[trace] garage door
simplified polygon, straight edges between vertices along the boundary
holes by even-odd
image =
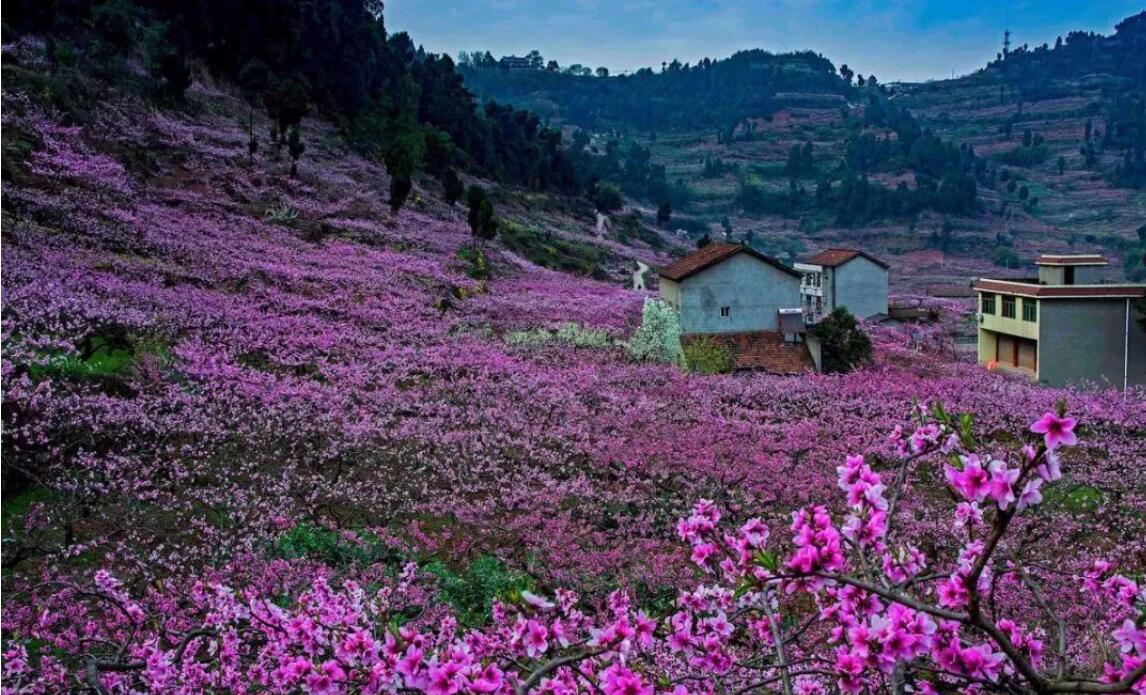
[[[997,342],[997,352],[996,359],[998,363],[1013,366],[1017,366],[1016,340],[1013,336],[999,334]]]
[[[1037,342],[1032,340],[1024,339],[1018,339],[1018,365],[1023,368],[1035,371],[1037,370]]]

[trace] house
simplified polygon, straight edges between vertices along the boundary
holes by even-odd
[[[845,307],[856,317],[862,319],[888,312],[888,265],[870,254],[858,249],[832,248],[823,251],[794,266],[802,274],[801,289],[802,306],[808,322],[815,322],[838,307]]]
[[[1107,261],[1099,255],[1046,255],[1038,257],[1038,278],[1014,279],[978,279],[972,285],[978,295],[978,361],[982,364],[1024,374],[1040,382],[1056,387],[1087,382],[1106,384],[1121,388],[1146,384],[1146,331],[1138,321],[1143,317],[1135,303],[1146,294],[1146,285],[1103,283],[1103,276]]]
[[[531,70],[539,70],[543,69],[543,58],[538,54],[532,54],[522,57],[510,55],[502,57],[499,61],[500,68],[512,71]]]
[[[659,270],[662,300],[679,313],[683,343],[706,340],[730,349],[736,369],[762,369],[778,373],[797,373],[814,370],[814,363],[804,340],[804,329],[800,308],[800,275],[782,263],[745,245],[725,243],[711,243]]]

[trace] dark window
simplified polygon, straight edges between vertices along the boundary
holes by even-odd
[[[1037,321],[1037,302],[1033,299],[1024,298],[1022,302],[1022,319],[1025,321],[1033,322]]]
[[[1006,318],[1016,318],[1016,298],[1013,296],[1003,296],[1002,301],[1002,316]]]
[[[1075,268],[1072,266],[1066,266],[1064,269],[1064,284],[1071,285],[1075,284]]]
[[[730,317],[730,307],[722,307],[720,310],[720,316],[723,317]]]
[[[981,296],[981,313],[988,314],[994,315],[996,312],[996,295],[992,293],[983,293]]]

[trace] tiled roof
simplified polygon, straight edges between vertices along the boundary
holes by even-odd
[[[800,275],[779,261],[756,251],[744,245],[723,243],[711,243],[673,262],[660,270],[660,276],[678,282],[683,280],[738,253],[745,252],[783,271],[798,277]]]
[[[1039,256],[1036,261],[1036,265],[1064,266],[1071,265],[1108,265],[1108,261],[1103,256],[1098,254],[1080,255],[1062,255],[1044,254]]]
[[[831,248],[820,252],[805,260],[804,263],[812,265],[818,265],[828,267],[833,267],[841,265],[857,257],[861,256],[885,269],[889,267],[886,263],[863,251],[857,249]]]
[[[687,345],[692,342],[707,339],[711,340],[714,344],[728,348],[732,355],[734,370],[761,370],[776,374],[799,374],[815,371],[809,351],[804,343],[785,343],[780,333],[771,331],[751,332],[708,334],[690,334],[682,336],[682,342]]]
[[[975,290],[1049,299],[1060,298],[1136,298],[1146,296],[1146,285],[1125,284],[1093,285],[1040,285],[1032,283],[985,279],[980,279],[973,284]]]

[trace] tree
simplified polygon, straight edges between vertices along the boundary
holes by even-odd
[[[626,345],[629,356],[634,360],[660,362],[675,364],[680,363],[682,355],[681,332],[678,313],[662,301],[646,298],[643,308],[641,325]]]
[[[596,69],[595,73],[597,77],[602,78],[607,78],[609,75],[609,71],[607,67],[601,66]]]
[[[556,60],[549,60],[546,66],[546,70],[549,72],[560,72],[560,66]]]
[[[673,213],[672,207],[670,201],[666,200],[662,200],[658,206],[656,214],[656,223],[662,227],[670,221]]]
[[[468,213],[467,220],[474,238],[480,240],[492,240],[497,235],[498,225],[495,215],[493,206],[484,189],[475,184],[469,187],[467,194]]]
[[[1066,165],[1066,160],[1064,156],[1059,156],[1057,162],[1058,171],[1060,176],[1064,173]]]
[[[445,202],[451,207],[465,195],[465,186],[455,170],[451,168],[446,170],[442,178],[444,197]]]
[[[405,202],[412,188],[412,179],[417,168],[422,141],[420,131],[412,130],[399,137],[385,153],[384,160],[387,172],[390,176],[390,191],[389,204],[393,212],[397,212]]]
[[[248,126],[248,141],[249,165],[253,165],[253,158],[258,150],[258,141],[254,133],[254,109],[262,103],[263,95],[266,91],[271,80],[271,75],[265,63],[258,59],[253,59],[244,64],[238,75],[239,86],[244,99],[247,103],[249,111]]]
[[[1009,269],[1016,268],[1020,265],[1020,260],[1017,254],[1009,247],[1003,246],[996,249],[993,259],[994,265]]]
[[[292,76],[288,78],[273,81],[263,96],[263,101],[269,114],[277,129],[277,141],[281,143],[286,139],[289,129],[298,125],[309,109],[308,87],[306,81],[298,76]]]
[[[593,199],[599,212],[607,213],[622,209],[624,202],[620,189],[614,185],[607,183],[598,183],[593,192]]]
[[[870,361],[873,353],[872,343],[867,334],[863,331],[855,317],[844,307],[837,307],[809,331],[822,342],[822,370],[827,373],[846,373]]]
[[[301,155],[305,150],[305,145],[302,144],[300,138],[300,127],[296,124],[289,130],[288,153],[291,159],[290,176],[294,179],[297,175],[297,169],[298,161]]]

